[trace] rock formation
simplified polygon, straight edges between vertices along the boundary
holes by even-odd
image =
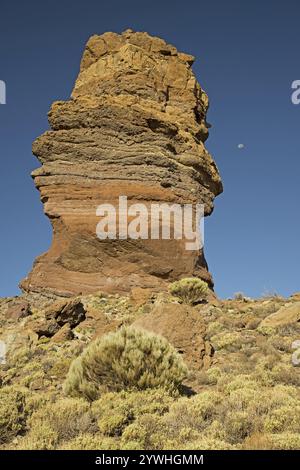
[[[189,306],[169,303],[162,303],[164,304],[155,305],[151,312],[146,315],[139,316],[132,326],[136,328],[141,328],[163,336],[182,354],[185,361],[191,368],[199,370],[203,367],[211,366],[211,362],[214,351],[210,343],[204,339],[206,331],[206,327],[201,316],[198,312],[194,310]]]
[[[175,47],[156,37],[152,37],[145,33],[128,30],[121,34],[109,33],[91,37],[85,48],[78,77],[70,101],[54,102],[49,113],[50,131],[46,132],[33,143],[33,152],[43,165],[31,174],[40,193],[46,215],[50,218],[53,229],[53,242],[48,252],[37,258],[32,271],[21,283],[21,288],[28,292],[52,293],[63,296],[91,293],[100,290],[108,292],[127,292],[133,287],[163,288],[164,283],[186,276],[199,276],[213,286],[202,250],[186,251],[185,240],[97,239],[96,228],[99,221],[96,210],[100,204],[107,203],[117,206],[119,196],[125,195],[131,203],[143,203],[148,206],[151,202],[204,204],[206,216],[212,212],[214,197],[222,191],[221,181],[215,164],[204,145],[208,132],[206,117],[209,99],[198,83],[191,69],[194,58],[190,55],[179,52]]]
[[[276,328],[295,323],[300,322],[300,303],[299,301],[289,305],[289,304],[280,308],[280,309],[263,319],[259,326],[264,327]]]

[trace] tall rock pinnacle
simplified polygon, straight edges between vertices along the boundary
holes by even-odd
[[[191,69],[194,58],[190,55],[179,52],[175,47],[156,37],[152,37],[146,33],[128,30],[120,34],[108,33],[90,38],[84,51],[79,74],[70,100],[54,102],[49,113],[49,122],[52,130],[46,132],[33,143],[33,152],[43,165],[31,174],[40,193],[46,215],[50,218],[53,229],[53,240],[49,251],[37,258],[30,274],[21,283],[21,288],[30,292],[47,292],[62,295],[73,295],[98,291],[125,292],[136,286],[161,288],[164,283],[187,276],[198,276],[212,284],[202,250],[186,251],[184,240],[140,239],[112,239],[100,240],[96,235],[96,228],[99,221],[96,211],[100,204],[109,203],[116,207],[120,196],[127,196],[128,204],[143,203],[148,207],[151,203],[204,204],[206,216],[212,212],[214,197],[222,192],[222,185],[216,165],[204,145],[208,133],[206,121],[208,98],[197,81]]]

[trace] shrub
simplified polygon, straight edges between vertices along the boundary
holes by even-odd
[[[222,402],[224,398],[222,394],[216,391],[212,390],[206,390],[193,397],[189,401],[189,413],[197,419],[200,419],[204,421],[208,421],[212,419],[214,415],[218,413],[218,407]]]
[[[243,340],[241,335],[237,332],[228,332],[224,333],[222,332],[210,338],[211,341],[213,345],[216,350],[219,350],[223,349],[232,352],[236,351],[240,349],[243,343]]]
[[[102,395],[100,399],[93,402],[92,409],[93,414],[98,421],[99,428],[102,433],[109,436],[119,436],[128,424],[134,421],[139,416],[146,414],[152,414],[161,415],[167,412],[171,404],[175,400],[164,389],[149,389],[142,391],[135,391],[129,392],[123,391],[116,393],[109,393]]]
[[[299,432],[297,433],[286,433],[270,435],[270,439],[272,443],[272,447],[271,448],[275,450],[299,450],[300,446],[300,436]]]
[[[48,424],[44,423],[39,423],[39,426],[33,428],[21,439],[16,448],[18,450],[54,450],[58,441],[58,436],[57,432],[52,429]]]
[[[183,428],[199,431],[202,431],[210,425],[215,415],[217,415],[223,398],[222,394],[216,391],[206,390],[190,398],[183,397],[172,404],[168,413],[163,416],[163,421],[167,428],[169,437],[177,438]]]
[[[242,292],[238,292],[234,293],[234,300],[240,301],[244,301],[245,299],[245,294]]]
[[[262,393],[256,390],[249,388],[239,388],[241,389],[233,390],[227,398],[226,403],[224,403],[225,409],[231,409],[237,411],[247,411],[248,407],[254,404],[260,404],[260,400]]]
[[[266,418],[264,423],[264,427],[266,431],[272,433],[278,433],[286,431],[299,432],[300,428],[300,406],[284,406],[270,412]]]
[[[300,374],[297,373],[299,372],[295,372],[295,366],[294,368],[292,364],[287,364],[279,363],[274,366],[272,370],[272,379],[273,377],[275,383],[279,383],[288,385],[292,385],[299,386],[300,384]]]
[[[88,434],[80,434],[75,438],[69,441],[64,442],[59,446],[59,450],[119,450],[119,446],[118,441],[112,438],[104,437],[98,433],[94,435]]]
[[[11,386],[7,386],[0,389],[0,444],[8,442],[16,436],[24,429],[26,424],[25,401],[25,395],[23,391],[15,388]]]
[[[279,385],[274,387],[270,389],[263,389],[256,391],[256,398],[254,395],[252,402],[249,402],[248,410],[255,414],[259,416],[269,415],[273,410],[281,408],[285,406],[293,407],[297,407],[299,400],[299,396],[296,388]]]
[[[199,303],[206,299],[209,293],[209,289],[207,283],[200,279],[196,278],[185,278],[178,281],[172,283],[169,288],[171,294],[181,299],[185,303],[192,305]]]
[[[229,376],[226,382],[223,386],[224,390],[226,393],[230,393],[233,391],[241,389],[247,389],[258,390],[259,392],[260,388],[259,384],[255,379],[255,378],[249,375],[245,374],[239,374],[241,375],[237,375],[233,378]],[[223,379],[226,380],[226,378]],[[225,378],[225,373],[224,376]]]
[[[206,334],[209,340],[212,336],[214,336],[222,332],[225,328],[224,324],[219,321],[211,321],[208,325],[207,327]]]
[[[168,437],[161,421],[161,417],[154,414],[146,414],[138,417],[135,422],[126,427],[121,438],[121,449],[128,450],[132,449],[141,450],[145,449],[148,450],[157,450],[164,449],[164,443],[167,437]]]
[[[187,373],[187,369],[181,357],[165,338],[147,332],[129,327],[123,327],[115,333],[111,333],[92,342],[81,355],[72,363],[64,385],[65,393],[74,396],[81,396],[92,401],[98,398],[103,392],[112,391],[119,391],[125,389],[134,389],[141,390],[149,388],[164,388],[170,390],[178,388]]]
[[[207,438],[203,437],[199,439],[194,441],[195,442],[190,442],[180,447],[183,450],[190,450],[188,451],[195,450],[231,450],[235,449],[235,447],[227,442],[216,439],[215,439],[208,437]]]
[[[199,384],[206,385],[216,385],[218,382],[222,377],[222,372],[220,368],[218,367],[213,366],[206,370],[199,372],[197,376],[198,382]]]
[[[127,414],[125,409],[123,413],[118,413],[107,415],[99,419],[98,424],[100,432],[105,435],[110,437],[119,436],[121,435],[123,431],[133,418],[129,411]]]
[[[53,431],[61,441],[71,439],[82,433],[95,430],[96,428],[89,404],[83,399],[66,398],[53,403],[48,403],[39,409],[28,419],[28,423],[31,430],[38,429],[44,424],[45,429],[48,429],[50,434]]]
[[[224,426],[227,438],[230,443],[237,443],[242,441],[248,436],[252,434],[255,430],[255,423],[249,413],[241,411],[233,411],[228,413],[225,419]]]
[[[37,411],[37,410],[46,405],[46,403],[50,401],[52,396],[44,392],[32,392],[27,395],[26,394],[25,407],[25,411],[28,416],[31,416],[33,412]]]
[[[272,336],[276,334],[276,329],[270,326],[265,326],[261,325],[263,326],[258,326],[257,331],[263,335],[266,336]]]

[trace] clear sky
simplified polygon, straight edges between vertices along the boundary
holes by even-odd
[[[299,206],[300,192],[300,107],[291,103],[291,83],[300,78],[299,32],[300,4],[297,0],[276,1],[198,0],[112,0],[108,1],[88,0],[81,2],[67,0],[17,1],[1,1],[0,12],[0,78],[7,84],[7,105],[0,105],[0,151],[1,155],[0,190],[1,229],[0,234],[0,296],[10,296],[18,293],[18,283],[30,269],[34,258],[46,250],[51,242],[51,229],[29,174],[39,164],[31,152],[32,141],[48,128],[47,113],[53,100],[68,99],[76,77],[83,48],[89,36],[107,31],[120,32],[128,27],[162,37],[180,50],[195,55],[197,59],[193,68],[199,81],[210,97],[209,122],[213,125],[207,145],[219,167],[224,185],[224,193],[216,199],[215,211],[205,224],[206,257],[215,281],[217,294],[227,298],[239,290],[250,296],[259,296],[267,291],[287,295],[300,290],[300,252],[299,248],[300,232]],[[245,144],[240,150],[237,144]]]

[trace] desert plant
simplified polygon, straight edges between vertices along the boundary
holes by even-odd
[[[26,424],[25,401],[25,395],[23,390],[15,388],[12,386],[8,386],[0,389],[0,444],[8,442],[20,433],[24,429]]]
[[[293,433],[285,432],[281,434],[271,434],[269,438],[271,439],[272,445],[271,449],[282,450],[298,450],[300,447],[300,434],[298,433]]]
[[[165,389],[149,389],[141,391],[127,391],[104,393],[99,400],[93,402],[92,409],[94,415],[98,420],[98,426],[102,434],[109,436],[116,436],[120,435],[125,427],[132,422],[139,416],[146,414],[151,414],[162,415],[168,411],[170,405],[174,402],[175,397],[170,395]]]
[[[243,339],[239,332],[222,332],[220,333],[215,335],[210,338],[211,341],[213,345],[216,350],[221,350],[223,349],[232,352],[236,351],[240,349],[243,343]]]
[[[121,450],[141,450],[145,449],[154,450],[158,450],[162,448],[167,437],[164,427],[159,416],[155,414],[146,414],[140,416],[124,430],[121,439]]]
[[[242,292],[238,292],[234,293],[234,300],[240,301],[244,301],[245,297],[244,293]]]
[[[220,440],[208,437],[203,437],[193,442],[189,442],[180,447],[181,449],[186,450],[190,450],[188,451],[201,449],[204,450],[234,450],[235,448],[234,446],[229,443],[225,441]]]
[[[223,395],[214,391],[204,391],[190,398],[183,397],[172,404],[168,413],[163,415],[163,420],[167,427],[169,437],[178,438],[181,430],[185,428],[188,429],[192,429],[201,432],[211,423],[215,415],[217,415],[219,411],[219,406],[222,401]]]
[[[173,282],[169,287],[170,293],[174,296],[178,297],[180,299],[185,303],[192,305],[199,303],[205,300],[208,296],[209,290],[207,283],[200,279],[196,278],[185,278],[178,281]]]
[[[44,430],[48,429],[51,436],[55,433],[59,441],[69,440],[75,438],[78,434],[95,431],[97,428],[94,419],[90,410],[90,405],[83,399],[65,398],[52,403],[50,402],[38,409],[28,420],[27,424],[32,436],[33,435],[32,430],[40,429],[44,424]]]
[[[273,410],[268,414],[265,420],[264,427],[266,432],[274,433],[289,432],[299,432],[300,428],[300,406],[283,406],[283,407]]]
[[[15,450],[54,450],[56,447],[58,441],[58,437],[57,432],[52,429],[48,424],[44,423],[39,423],[39,426],[31,429],[18,443]]]
[[[224,426],[226,434],[226,440],[232,444],[236,443],[241,442],[255,431],[256,424],[252,417],[246,412],[240,411],[234,411],[227,413],[224,423]]]
[[[88,346],[79,357],[74,360],[70,367],[64,386],[65,393],[72,396],[83,397],[92,401],[98,398],[102,392],[113,391],[119,391],[125,389],[134,389],[141,390],[149,388],[157,388],[161,387],[169,390],[178,388],[187,373],[187,369],[181,357],[165,338],[156,335],[148,332],[130,327],[124,327],[119,330],[97,339]]]
[[[63,442],[59,447],[59,450],[118,450],[120,449],[118,441],[113,438],[105,437],[99,433],[94,435],[88,433],[84,434],[81,434],[71,440]]]

